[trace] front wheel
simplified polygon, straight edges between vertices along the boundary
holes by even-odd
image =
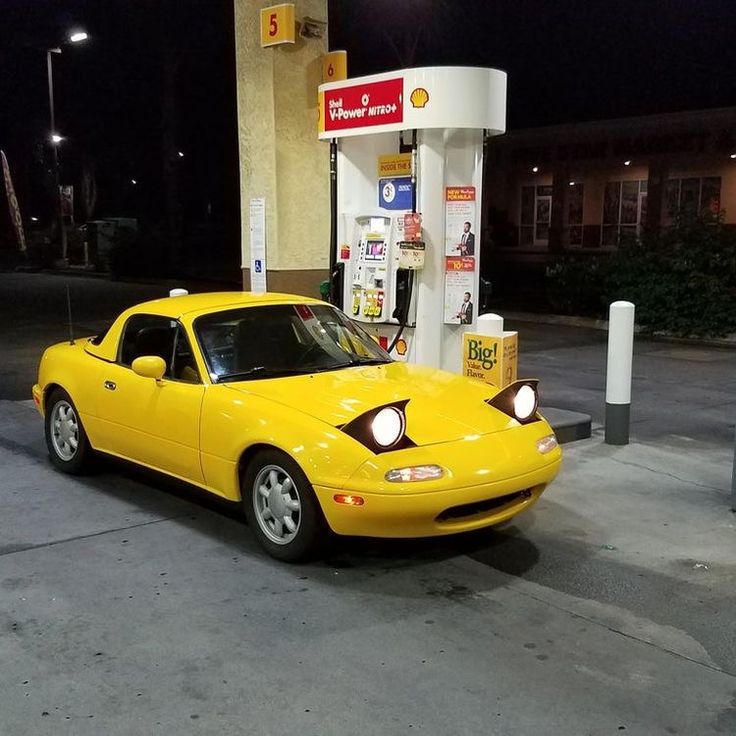
[[[92,451],[79,415],[70,396],[62,389],[56,389],[51,393],[46,402],[45,421],[45,436],[49,456],[55,467],[69,474],[80,474],[88,465]]]
[[[311,485],[304,473],[295,461],[286,454],[276,450],[262,450],[254,456],[242,475],[241,490],[245,514],[249,524],[262,547],[274,558],[284,561],[293,562],[303,559],[315,551],[326,534],[326,528],[319,505]]]

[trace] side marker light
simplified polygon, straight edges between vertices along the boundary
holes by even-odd
[[[364,499],[359,496],[348,494],[335,494],[333,497],[334,501],[340,504],[351,506],[360,506],[364,505]]]

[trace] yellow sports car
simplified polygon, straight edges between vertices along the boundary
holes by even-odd
[[[170,297],[137,305],[121,314],[103,335],[52,346],[43,353],[33,397],[45,421],[46,442],[52,463],[69,474],[81,472],[95,451],[115,455],[184,480],[243,505],[249,524],[265,549],[276,558],[295,561],[313,550],[327,533],[382,537],[415,537],[450,534],[495,525],[531,506],[558,472],[562,455],[549,424],[537,413],[536,381],[521,381],[502,389],[443,371],[393,361],[377,343],[339,310],[324,302],[285,294],[214,293]]]

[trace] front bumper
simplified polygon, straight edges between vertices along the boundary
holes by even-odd
[[[542,456],[536,449],[536,439],[553,432],[546,422],[538,422],[531,425],[464,441],[399,451],[378,456],[367,463],[341,488],[332,488],[315,484],[314,489],[328,524],[335,533],[346,535],[399,538],[446,535],[488,527],[506,521],[531,506],[557,474],[561,465],[560,448]],[[442,480],[401,484],[389,484],[383,479],[387,468],[434,462],[449,470]],[[351,506],[336,502],[334,496],[341,493],[358,495],[364,500],[361,506]]]

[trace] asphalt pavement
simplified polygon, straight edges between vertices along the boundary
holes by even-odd
[[[253,540],[239,510],[191,488],[120,462],[105,462],[90,477],[72,478],[55,473],[46,458],[41,421],[27,396],[42,346],[66,335],[64,279],[45,274],[0,274],[0,330],[6,349],[0,395],[0,662],[0,735],[34,734],[342,734],[656,735],[736,734],[736,517],[728,510],[736,407],[736,350],[636,340],[631,445],[611,448],[602,442],[606,334],[593,330],[519,322],[521,374],[541,377],[545,403],[592,414],[593,438],[566,445],[562,475],[532,510],[498,530],[445,539],[396,542],[351,539],[338,541],[324,559],[295,567],[266,558]],[[170,285],[133,285],[85,279],[71,281],[76,322],[87,327],[101,326],[124,306],[166,292]]]

